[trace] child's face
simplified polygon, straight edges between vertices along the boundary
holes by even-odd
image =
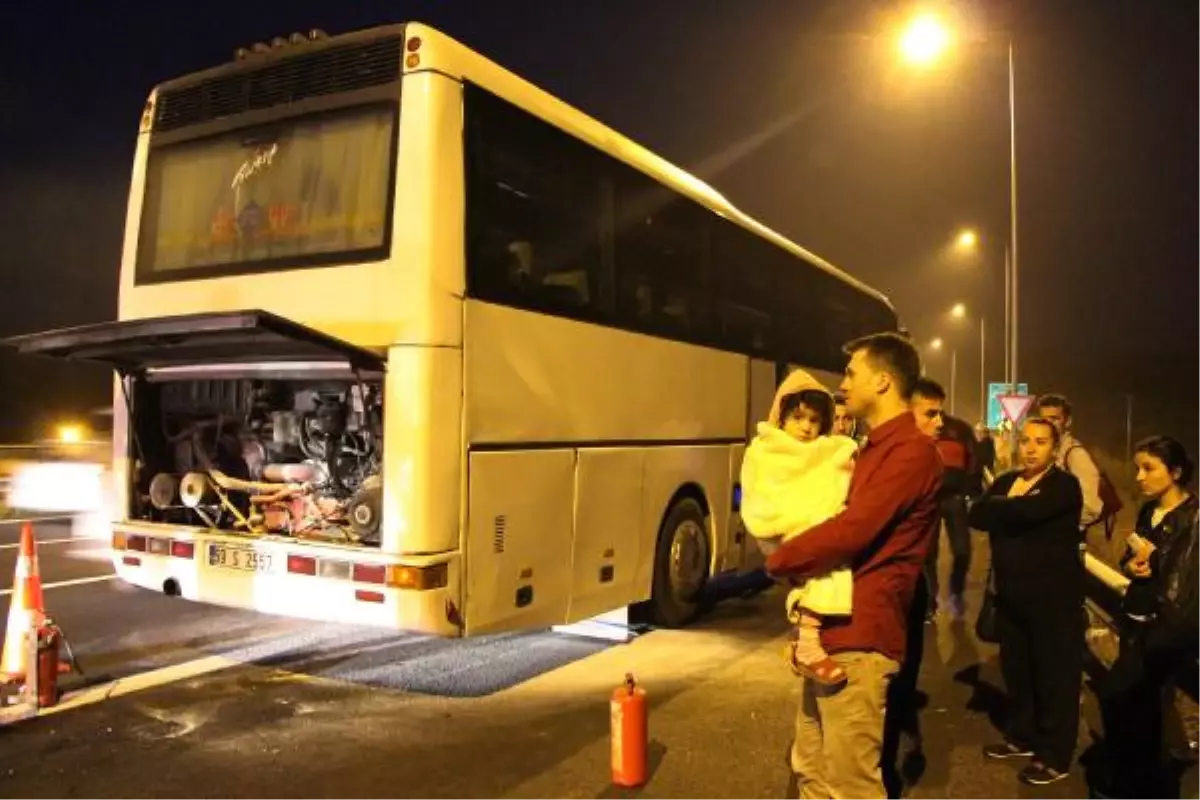
[[[805,442],[814,440],[819,436],[822,422],[820,414],[816,410],[800,404],[789,417],[784,420],[783,427],[784,432],[796,439]]]

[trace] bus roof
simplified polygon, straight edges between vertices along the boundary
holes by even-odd
[[[406,34],[409,39],[420,37],[421,63],[414,69],[406,69],[406,73],[434,70],[477,85],[636,168],[671,188],[690,197],[712,211],[783,248],[842,281],[892,307],[889,299],[882,293],[843,271],[741,211],[709,184],[590,116],[536,86],[440,31],[421,23],[409,23]]]

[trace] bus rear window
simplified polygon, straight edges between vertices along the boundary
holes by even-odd
[[[396,136],[396,108],[374,106],[336,114],[294,119],[278,124],[153,149],[149,157],[138,253],[137,280],[143,283],[343,262],[377,260],[386,256]]]

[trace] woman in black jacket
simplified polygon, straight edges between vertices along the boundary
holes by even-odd
[[[1139,488],[1147,500],[1138,512],[1135,535],[1130,538],[1120,565],[1131,579],[1122,604],[1126,615],[1119,657],[1101,685],[1106,744],[1113,756],[1107,761],[1112,768],[1106,793],[1121,797],[1178,797],[1178,785],[1168,786],[1169,772],[1163,763],[1163,694],[1173,688],[1175,676],[1199,655],[1200,645],[1200,582],[1197,547],[1200,504],[1187,489],[1195,467],[1183,446],[1174,439],[1157,435],[1137,444],[1134,457]]]
[[[1056,426],[1041,418],[1029,418],[1021,428],[1020,469],[999,477],[970,510],[970,527],[990,533],[996,616],[1002,673],[1006,687],[1006,741],[983,748],[989,758],[1033,758],[1020,774],[1022,782],[1043,786],[1066,778],[1076,744],[1083,662],[1083,578],[1078,521],[1083,501],[1078,479],[1054,465],[1060,437]]]

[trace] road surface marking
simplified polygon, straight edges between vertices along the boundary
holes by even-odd
[[[175,682],[198,677],[240,665],[244,663],[219,656],[210,656],[119,679],[66,695],[57,705],[39,710],[38,715],[43,716],[73,709]]]
[[[42,584],[43,590],[48,589],[93,583],[113,580],[117,578],[116,574],[105,575],[89,577]],[[8,596],[12,594],[12,589],[0,590],[0,597]]]
[[[73,542],[83,542],[106,541],[106,537],[66,537],[68,538],[49,539],[41,540],[35,539],[35,545],[48,545]],[[12,543],[0,544],[0,550],[16,549],[20,547],[20,542]]]

